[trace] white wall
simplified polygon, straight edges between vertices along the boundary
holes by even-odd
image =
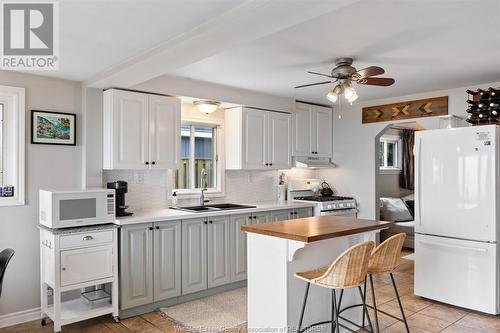
[[[351,195],[357,199],[359,206],[359,218],[376,218],[376,193],[375,174],[376,170],[375,145],[375,137],[387,126],[394,122],[386,122],[367,124],[361,122],[362,107],[425,98],[432,97],[449,96],[448,105],[448,113],[465,117],[467,106],[465,102],[467,98],[466,89],[474,89],[479,87],[500,86],[499,82],[489,83],[467,87],[416,94],[392,98],[359,102],[354,102],[353,106],[343,105],[341,111],[336,107],[333,130],[334,160],[338,168],[318,171],[318,176],[327,180],[331,185],[336,187],[340,195]],[[430,117],[397,122],[416,121],[426,129],[439,128],[439,122],[437,117]],[[373,89],[391,89],[389,88],[381,88],[373,87]],[[341,119],[337,118],[341,114]]]
[[[12,72],[0,71],[0,85],[6,85],[26,88],[26,190],[27,200],[25,206],[9,207],[0,207],[0,249],[8,247],[14,248],[16,252],[6,272],[0,303],[0,316],[5,314],[38,307],[40,303],[39,247],[38,218],[38,189],[45,187],[77,187],[82,185],[81,106],[81,85],[75,82]],[[30,133],[31,109],[77,113],[77,146],[38,145],[30,144]]]

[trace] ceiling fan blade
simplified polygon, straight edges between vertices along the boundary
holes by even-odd
[[[376,66],[371,66],[357,71],[355,74],[355,76],[361,78],[365,78],[373,76],[377,76],[385,73],[385,71],[383,68]]]
[[[392,78],[363,78],[357,81],[358,84],[366,85],[385,86],[389,86],[395,83],[395,80]]]
[[[319,75],[331,78],[335,78],[334,77],[328,74],[325,74],[316,72],[308,71],[309,74]]]
[[[295,88],[301,88],[311,86],[320,85],[334,82],[332,81],[323,81],[325,82],[321,82],[309,84],[301,85],[294,87]]]

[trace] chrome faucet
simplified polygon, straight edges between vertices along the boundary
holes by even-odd
[[[205,197],[204,192],[207,191],[207,173],[205,169],[203,168],[201,171],[201,182],[202,186],[200,200],[200,205],[203,206],[207,202],[209,202],[209,200],[206,200]]]

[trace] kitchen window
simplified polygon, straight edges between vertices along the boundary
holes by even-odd
[[[181,126],[181,143],[180,164],[179,169],[173,171],[173,189],[179,194],[199,194],[200,190],[204,187],[202,183],[202,172],[204,169],[207,175],[206,180],[207,193],[218,193],[222,192],[222,187],[223,169],[220,162],[221,150],[222,145],[220,139],[221,129],[219,125],[208,123],[183,122]]]
[[[0,86],[0,206],[24,205],[25,201],[25,135],[25,89],[16,87]]]
[[[396,136],[383,136],[380,138],[379,155],[379,163],[380,171],[384,173],[389,173],[394,172],[398,173],[401,172],[401,141],[400,137]]]

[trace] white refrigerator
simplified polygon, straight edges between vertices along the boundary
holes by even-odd
[[[422,131],[415,133],[415,295],[490,314],[499,314],[499,250],[498,246],[499,234],[499,128],[494,125]]]

